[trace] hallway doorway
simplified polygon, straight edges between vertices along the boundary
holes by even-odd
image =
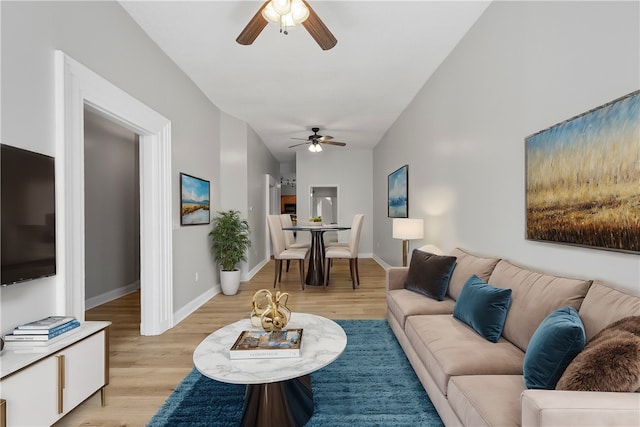
[[[173,326],[173,264],[171,158],[171,122],[127,93],[60,51],[55,51],[56,77],[56,160],[60,167],[56,169],[56,178],[60,192],[56,202],[56,211],[62,213],[57,217],[56,232],[60,253],[59,272],[56,276],[59,310],[84,321],[85,314],[85,279],[84,150],[84,105],[139,135],[140,217],[140,271],[141,303],[140,335],[159,335]]]
[[[139,178],[139,138],[137,134],[85,107],[84,114],[85,206],[85,311],[140,289],[140,209]]]

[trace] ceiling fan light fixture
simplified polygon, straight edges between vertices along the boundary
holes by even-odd
[[[290,13],[292,7],[291,2],[291,0],[271,0],[270,3],[272,6],[275,12],[282,16]]]
[[[309,147],[308,150],[313,153],[317,153],[323,151],[322,147],[321,146],[318,142],[314,141]]]
[[[300,24],[307,20],[310,14],[309,10],[303,2],[302,0],[292,0],[291,7],[291,13],[294,24]]]
[[[299,24],[303,24],[306,30],[321,48],[323,50],[328,50],[333,48],[337,44],[337,40],[318,16],[310,5],[304,0],[266,0],[236,39],[236,42],[242,45],[251,45],[268,23],[279,24],[281,34],[288,35],[288,28],[293,27]]]
[[[302,0],[270,0],[262,10],[262,15],[268,22],[280,25],[282,32],[286,32],[287,27],[292,27],[302,23],[309,17],[310,13],[308,9]],[[286,7],[288,3],[288,8]]]
[[[274,9],[271,2],[269,2],[262,10],[262,16],[269,22],[276,24],[280,24],[281,20],[280,16]]]
[[[285,30],[289,27],[293,27],[296,25],[295,20],[294,22],[291,12],[287,14],[280,17],[281,19],[280,23],[281,25],[281,29]]]

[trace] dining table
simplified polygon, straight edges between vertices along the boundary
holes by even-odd
[[[311,242],[309,258],[309,264],[305,280],[305,284],[313,286],[324,286],[324,273],[325,251],[324,240],[323,236],[326,231],[338,231],[349,230],[351,226],[342,226],[335,224],[313,224],[305,225],[301,224],[288,227],[281,228],[286,231],[295,231],[293,232],[307,231],[311,233]]]

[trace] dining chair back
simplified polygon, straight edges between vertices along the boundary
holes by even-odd
[[[349,259],[352,284],[354,290],[359,284],[358,255],[361,232],[364,216],[363,214],[356,214],[354,216],[347,246],[331,246],[326,249],[325,256],[325,264],[324,287],[328,286],[330,269],[333,259],[341,258],[342,259]]]
[[[301,242],[297,241],[293,231],[289,230],[283,230],[285,245],[285,249],[298,248],[310,248],[310,243]],[[293,226],[290,214],[281,214],[280,217],[282,228],[291,227]]]
[[[271,239],[273,255],[275,262],[274,289],[276,286],[277,282],[281,282],[282,268],[282,261],[295,259],[299,260],[299,264],[301,288],[304,291],[304,262],[308,249],[306,248],[294,248],[288,249],[286,248],[284,232],[283,233],[280,215],[268,215],[267,218]]]
[[[285,245],[285,249],[300,248],[310,248],[310,243],[298,242],[295,236],[293,231],[289,230],[283,230]],[[281,214],[280,217],[282,228],[290,227],[294,225],[293,224],[290,214]],[[286,267],[286,272],[288,272],[290,267],[290,260],[287,260]]]
[[[352,223],[351,232],[349,238],[348,245],[350,254],[353,259],[358,257],[359,244],[364,216],[363,214],[355,214]]]

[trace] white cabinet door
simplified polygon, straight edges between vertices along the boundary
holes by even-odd
[[[105,332],[103,331],[79,342],[59,353],[65,355],[65,383],[63,405],[65,413],[74,408],[105,385]]]
[[[48,426],[52,424],[59,418],[57,401],[56,397],[58,393],[58,360],[54,357],[49,357],[2,381],[0,388],[0,394],[6,401],[6,415],[7,426]]]

